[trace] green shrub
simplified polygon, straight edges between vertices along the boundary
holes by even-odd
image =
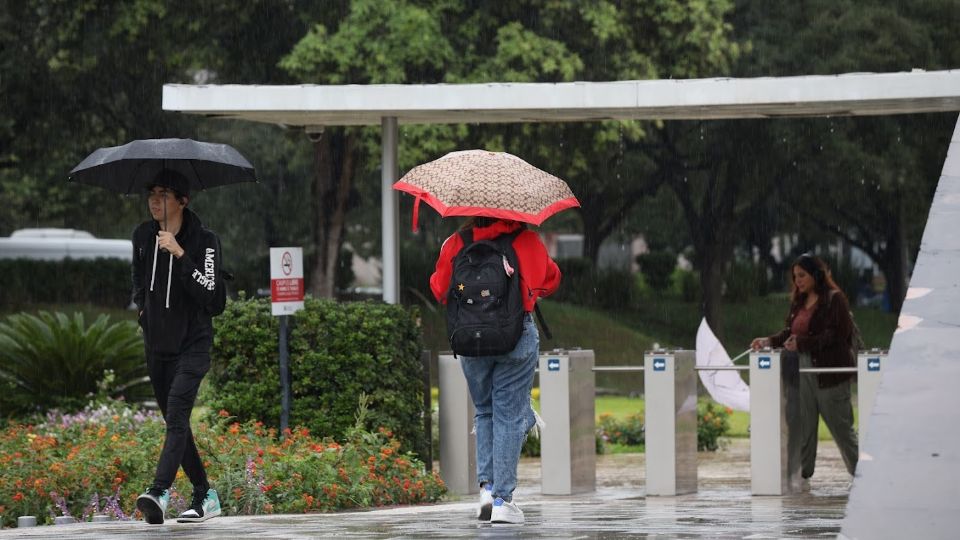
[[[598,306],[608,309],[619,310],[634,306],[639,299],[639,289],[635,275],[631,271],[608,269],[600,272],[596,284],[595,301]]]
[[[541,457],[541,440],[540,436],[531,432],[528,434],[521,451],[521,456],[526,457]],[[605,452],[604,440],[601,433],[597,430],[595,437],[597,454],[604,454]]]
[[[622,419],[616,419],[610,413],[605,413],[600,416],[598,420],[598,428],[602,434],[604,440],[609,443],[627,445],[640,445],[645,443],[644,419],[643,414],[632,414]]]
[[[654,251],[636,256],[639,265],[648,285],[656,292],[662,292],[667,290],[671,284],[671,279],[673,272],[676,267],[676,254],[670,251],[665,250],[663,251]]]
[[[530,457],[539,457],[541,454],[541,439],[539,435],[532,432],[527,434],[527,435],[521,450],[521,456]]]
[[[93,260],[82,260],[68,259],[57,261],[18,259],[0,259],[0,304],[19,306],[32,303],[88,303],[102,306],[126,308],[131,302],[131,262],[118,259],[101,258]]]
[[[698,418],[697,445],[699,451],[715,451],[719,449],[719,438],[725,434],[730,429],[729,418],[732,413],[731,409],[717,405],[710,401],[702,402],[698,405]]]
[[[111,323],[108,316],[102,315],[87,327],[81,312],[72,317],[59,313],[41,312],[37,315],[21,314],[8,316],[0,325],[0,379],[3,385],[0,395],[0,415],[8,417],[43,411],[57,407],[72,410],[83,406],[92,395],[101,394],[136,401],[153,396],[147,377],[142,339],[138,336],[136,324],[130,321]]]
[[[290,376],[292,397],[289,425],[301,425],[320,435],[340,438],[353,423],[357,400],[362,393],[370,396],[369,420],[375,425],[389,429],[402,441],[404,449],[424,453],[430,440],[423,430],[423,392],[420,333],[416,322],[418,315],[399,306],[372,302],[339,303],[308,298],[304,309],[291,318],[289,341]],[[279,426],[280,400],[277,318],[270,315],[270,302],[265,299],[243,299],[228,302],[225,313],[215,320],[216,331],[208,390],[203,396],[212,410],[227,409],[242,422],[262,421],[269,426]]]
[[[629,446],[645,445],[644,414],[632,414],[622,418],[616,418],[612,414],[606,413],[598,417],[597,428],[603,440],[608,443]],[[729,417],[732,412],[730,409],[718,406],[708,400],[698,404],[698,414],[697,447],[699,451],[716,451],[719,447],[719,438],[729,430]]]

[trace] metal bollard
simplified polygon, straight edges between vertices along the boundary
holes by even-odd
[[[31,516],[19,516],[17,520],[17,528],[33,527],[37,525],[37,519],[35,516]]]
[[[459,359],[449,353],[439,355],[438,362],[440,458],[440,473],[450,493],[462,495],[474,494],[479,492],[476,457],[476,437],[471,432],[473,428],[475,411]]]
[[[695,370],[695,352],[678,350],[667,352],[649,352],[644,355],[646,470],[646,496],[671,496],[697,492],[697,376]]]
[[[567,495],[596,490],[595,384],[593,369],[595,361],[593,350],[556,350],[539,356],[540,408],[545,425],[541,435],[541,492],[546,495]]]
[[[858,374],[857,391],[858,395],[857,402],[859,414],[858,425],[858,439],[861,449],[866,437],[868,422],[871,415],[881,378],[882,368],[888,357],[887,352],[876,349],[868,351],[860,351],[858,355]]]
[[[782,365],[779,351],[765,351],[750,353],[750,434],[751,456],[751,491],[753,495],[782,495],[791,491],[788,469],[788,439],[789,433],[786,416],[786,399],[783,380]]]

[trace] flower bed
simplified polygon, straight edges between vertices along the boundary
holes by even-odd
[[[227,411],[221,411],[217,422],[197,425],[194,432],[213,487],[218,489],[225,514],[299,513],[438,501],[446,489],[437,473],[426,473],[423,464],[411,455],[399,453],[400,443],[386,428],[373,432],[363,429],[367,403],[362,399],[356,425],[342,441],[314,436],[304,429],[294,429],[281,438],[258,422],[236,423]],[[0,433],[0,511],[4,526],[12,526],[20,515],[36,515],[39,522],[52,522],[55,516],[70,515],[84,521],[101,512],[120,520],[134,518],[136,498],[152,481],[164,431],[163,421],[156,412],[144,413],[118,401],[70,415],[53,413],[37,425],[11,424]],[[192,486],[180,471],[172,489],[170,514],[185,510]]]

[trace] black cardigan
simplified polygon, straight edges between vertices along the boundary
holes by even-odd
[[[844,295],[838,291],[831,291],[826,295],[821,295],[810,320],[807,334],[796,337],[798,352],[811,354],[813,367],[856,367],[852,343],[853,323],[848,303]],[[787,326],[776,334],[769,336],[771,347],[781,347],[791,334],[792,323],[802,305],[792,306],[785,322]],[[819,374],[818,381],[821,388],[833,386],[855,378],[855,373]]]

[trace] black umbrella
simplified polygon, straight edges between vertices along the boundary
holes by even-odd
[[[181,174],[190,180],[190,191],[203,190],[224,185],[245,182],[257,182],[253,166],[234,148],[226,144],[200,142],[189,139],[147,139],[133,141],[124,145],[97,149],[70,171],[68,180],[101,187],[124,194],[143,192],[163,169],[172,170]]]

